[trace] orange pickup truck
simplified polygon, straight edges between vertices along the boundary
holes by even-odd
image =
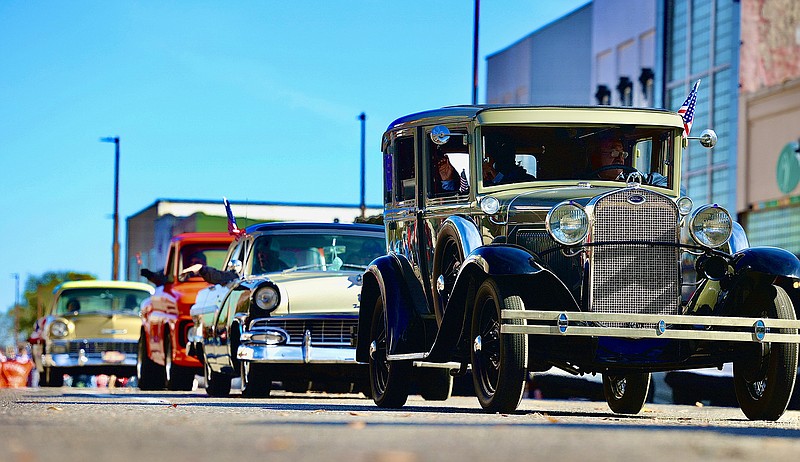
[[[198,291],[209,285],[200,277],[181,275],[183,269],[198,263],[218,268],[224,262],[228,247],[234,237],[226,233],[185,233],[172,237],[164,269],[156,273],[144,268],[140,274],[157,286],[154,294],[142,303],[142,328],[139,343],[136,369],[139,388],[143,390],[157,390],[166,388],[170,390],[192,390],[195,374],[202,374],[202,365],[197,358],[186,355],[187,338],[194,324],[188,312],[194,303]]]

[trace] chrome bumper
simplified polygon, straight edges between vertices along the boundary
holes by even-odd
[[[118,366],[128,366],[135,367],[137,362],[137,356],[132,354],[118,353],[122,356],[111,355],[110,361],[108,352],[100,353],[79,353],[77,354],[73,353],[59,354],[46,354],[42,355],[42,364],[46,367],[65,367]]]
[[[800,320],[790,320],[763,318],[669,315],[542,311],[527,310],[501,310],[502,321],[523,320],[528,323],[521,325],[501,324],[501,333],[508,334],[609,337],[630,338],[651,338],[751,342],[800,343],[800,336],[797,332],[800,327]],[[601,326],[596,323],[611,323],[611,322],[653,325],[654,328]],[[776,329],[792,329],[794,333],[777,333]]]
[[[355,363],[355,348],[348,345],[332,345],[328,344],[318,345],[313,345],[309,333],[305,335],[301,345],[281,343],[269,343],[265,341],[253,341],[254,336],[249,332],[244,332],[241,337],[241,343],[237,351],[237,359],[242,360],[269,363],[322,364],[336,364]],[[263,329],[256,332],[256,338],[266,338],[262,335],[271,329]],[[272,332],[283,332],[278,329]]]

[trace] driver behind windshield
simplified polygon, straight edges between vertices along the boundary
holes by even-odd
[[[619,165],[624,166],[624,161],[629,155],[624,149],[623,143],[620,139],[609,136],[592,141],[589,146],[589,152],[590,170],[593,174],[602,179],[613,180],[624,179],[623,168],[610,168],[610,166]]]

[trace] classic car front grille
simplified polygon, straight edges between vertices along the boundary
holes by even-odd
[[[250,326],[253,331],[267,326],[281,328],[289,334],[289,345],[301,345],[306,331],[310,331],[312,345],[327,345],[334,346],[351,345],[351,332],[355,332],[356,327],[358,322],[356,318],[348,319],[282,319],[277,317],[257,320]]]
[[[80,341],[69,341],[67,349],[68,353],[72,353],[77,354],[82,348],[85,353],[101,353],[107,351],[116,351],[126,353],[136,354],[138,346],[136,342],[102,341],[78,340]]]
[[[678,314],[680,289],[679,282],[679,248],[667,245],[623,244],[590,247],[590,284],[591,292],[590,311],[609,313]],[[601,198],[594,206],[594,220],[591,236],[592,242],[615,241],[638,241],[679,243],[678,220],[679,216],[676,205],[667,197],[643,189],[624,189]]]

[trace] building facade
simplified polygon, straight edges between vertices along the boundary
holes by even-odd
[[[490,104],[578,105],[590,104],[586,96],[590,93],[591,81],[592,3],[587,4],[537,30],[501,51],[487,57],[487,86],[486,101]]]
[[[162,269],[165,262],[170,240],[175,235],[186,232],[227,232],[227,214],[221,201],[208,201],[160,199],[141,211],[127,218],[126,223],[126,254],[125,279],[135,281],[145,281],[139,274],[141,267],[153,270]],[[271,221],[342,222],[353,222],[362,215],[358,205],[314,204],[300,204],[269,202],[247,202],[231,201],[231,208],[236,216],[237,224],[242,229],[252,224]],[[383,210],[381,206],[368,206],[365,212],[368,217],[382,214]]]
[[[738,177],[737,209],[752,245],[774,245],[800,255],[800,2],[793,0],[741,0],[741,50],[739,107],[739,150],[738,161],[741,166]]]
[[[695,203],[717,203],[731,210],[736,210],[737,146],[737,110],[739,47],[739,0],[660,0],[657,5],[657,48],[660,58],[656,74],[656,85],[663,90],[655,104],[675,111],[680,107],[695,82],[700,79],[693,126],[696,131],[712,127],[720,137],[714,149],[707,149],[694,142],[689,144],[683,160],[683,183]]]

